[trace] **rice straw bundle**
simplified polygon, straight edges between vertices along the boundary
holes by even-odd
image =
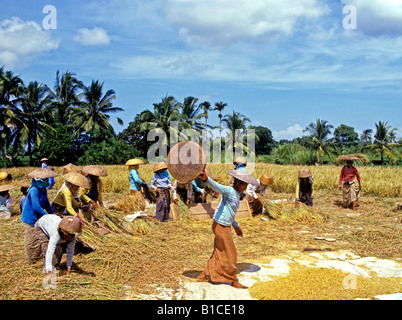
[[[138,193],[137,194],[131,195],[126,195],[122,197],[120,201],[115,204],[114,207],[116,209],[124,212],[128,214],[132,214],[134,212],[138,211],[142,211],[145,209],[146,205],[145,201],[142,195]]]
[[[342,164],[347,161],[354,161],[360,163],[364,163],[366,166],[369,162],[369,161],[366,155],[361,153],[355,153],[357,154],[343,155],[342,155],[337,158],[337,162],[338,164]]]

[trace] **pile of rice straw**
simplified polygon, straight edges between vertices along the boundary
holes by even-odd
[[[380,278],[376,276],[367,277],[351,275],[337,269],[321,268],[314,268],[303,266],[298,264],[291,267],[289,275],[283,276],[273,276],[274,280],[265,282],[258,282],[249,288],[251,296],[260,300],[350,300],[360,298],[372,298],[377,295],[391,294],[401,292],[402,288],[401,280],[398,278]]]
[[[291,203],[279,203],[277,204],[273,203],[268,199],[263,199],[262,202],[264,207],[267,211],[267,216],[271,219],[283,222],[294,222],[308,224],[315,224],[322,223],[324,220],[323,216],[303,204],[298,205],[300,206],[295,206],[293,202]]]

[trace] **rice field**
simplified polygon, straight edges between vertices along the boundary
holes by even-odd
[[[0,222],[0,299],[72,299],[138,299],[138,295],[154,293],[157,288],[167,287],[177,291],[180,287],[179,280],[194,281],[186,275],[201,272],[213,250],[213,235],[211,229],[211,220],[193,221],[183,209],[180,219],[158,224],[151,214],[149,220],[140,220],[130,224],[121,224],[123,217],[144,206],[129,196],[128,169],[124,166],[105,166],[109,176],[102,178],[104,190],[104,201],[109,205],[113,204],[112,208],[100,210],[98,218],[112,232],[104,236],[92,225],[86,224],[83,236],[97,250],[90,252],[82,252],[75,255],[72,274],[67,276],[64,255],[57,276],[57,290],[43,289],[42,261],[27,266],[24,256],[24,247],[18,203],[20,195],[18,186],[10,192],[13,197],[12,219]],[[314,176],[316,195],[313,209],[302,207],[295,211],[291,200],[284,204],[271,206],[271,214],[277,213],[277,218],[265,216],[269,221],[262,221],[260,216],[238,220],[244,234],[243,238],[234,237],[238,253],[238,263],[251,263],[265,257],[285,254],[290,250],[350,250],[359,255],[402,260],[402,211],[396,209],[402,202],[402,168],[358,167],[362,180],[362,197],[356,212],[342,208],[342,194],[338,189],[338,180],[341,167],[335,166],[309,167]],[[284,166],[257,163],[254,175],[257,179],[263,172],[274,176],[274,183],[264,196],[264,203],[270,200],[294,199],[294,192],[299,166]],[[232,169],[233,165],[217,164],[207,166],[219,182],[228,185],[229,177],[225,171]],[[13,168],[6,171],[12,174],[15,182],[21,179],[34,168]],[[150,184],[153,173],[151,165],[143,165],[139,170],[140,176]],[[56,189],[48,192],[51,201],[64,180],[60,175],[56,179]],[[317,236],[336,238],[336,242],[318,242],[313,239]],[[335,291],[328,298],[341,298]],[[61,175],[61,167],[54,170]]]

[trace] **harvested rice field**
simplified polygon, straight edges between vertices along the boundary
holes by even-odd
[[[194,221],[182,205],[178,219],[159,224],[155,218],[155,209],[137,201],[128,194],[128,172],[124,166],[105,166],[109,174],[104,180],[105,191],[104,198],[108,208],[97,211],[97,219],[106,234],[87,222],[81,237],[84,244],[74,256],[72,274],[66,275],[65,254],[58,269],[54,285],[51,289],[43,276],[41,260],[30,266],[25,263],[23,238],[18,203],[20,195],[18,188],[11,191],[13,198],[12,218],[8,220],[0,220],[0,300],[44,299],[59,300],[174,299],[221,299],[294,300],[373,299],[380,295],[402,293],[402,211],[397,209],[401,202],[401,168],[359,168],[362,178],[362,197],[356,211],[343,208],[341,192],[336,188],[340,167],[311,168],[317,184],[314,205],[310,210],[303,206],[295,209],[293,205],[293,187],[299,167],[257,164],[255,176],[268,172],[274,176],[274,184],[267,192],[263,200],[268,213],[238,220],[244,234],[243,238],[233,235],[238,254],[238,275],[240,283],[250,286],[248,290],[239,290],[228,286],[197,282],[196,278],[203,269],[212,252],[213,247],[212,220]],[[232,167],[228,165],[214,165],[209,169],[224,185],[229,178],[224,172]],[[124,217],[142,209],[150,217],[130,221]],[[11,169],[15,181],[23,178],[31,169]],[[150,183],[151,166],[144,166],[139,170],[142,177]],[[49,200],[53,199],[58,190],[49,190]],[[62,180],[56,177],[56,186],[60,187]],[[56,173],[62,170],[56,167]]]

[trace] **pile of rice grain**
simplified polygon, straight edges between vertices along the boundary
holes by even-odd
[[[258,282],[252,286],[249,290],[252,297],[261,300],[351,300],[359,298],[373,298],[374,296],[402,292],[401,278],[380,278],[374,275],[370,278],[348,274],[340,270],[325,268],[311,268],[300,265],[293,266],[292,264],[289,275],[271,277],[275,280],[266,282]]]

